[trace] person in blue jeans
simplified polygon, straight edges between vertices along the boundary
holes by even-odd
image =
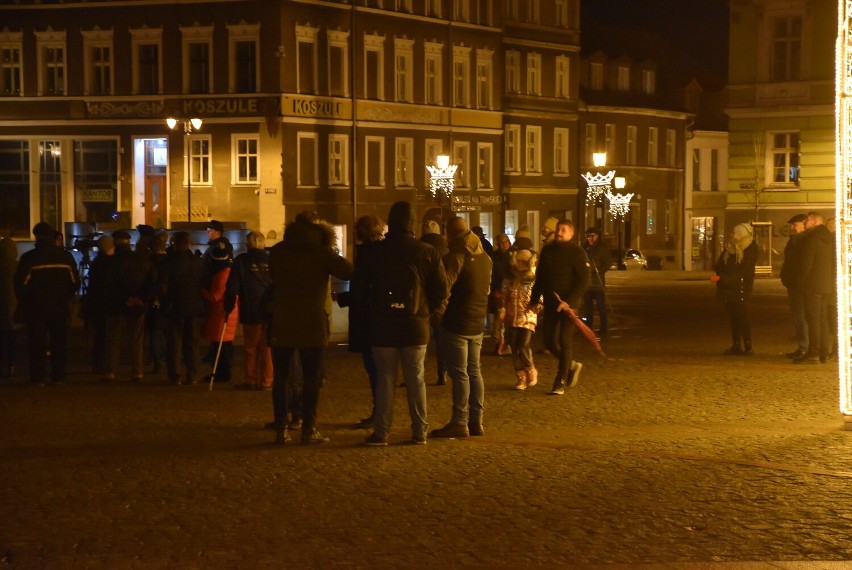
[[[440,313],[441,331],[439,336],[447,371],[452,381],[453,406],[451,421],[443,427],[432,431],[431,437],[466,437],[470,435],[484,435],[483,418],[485,387],[480,365],[480,357],[491,282],[492,260],[486,253],[479,238],[471,231],[463,218],[457,217],[448,221],[447,228],[449,251],[443,258],[450,294],[447,304]]]

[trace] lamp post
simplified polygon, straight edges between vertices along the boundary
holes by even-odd
[[[609,211],[614,220],[620,223],[618,227],[618,245],[617,252],[618,257],[617,266],[618,270],[622,270],[626,269],[623,257],[623,250],[625,217],[629,211],[629,205],[634,193],[629,193],[623,194],[619,192],[614,193],[607,189],[605,195],[610,204]],[[626,181],[624,177],[614,177],[614,185],[617,190],[623,190],[626,185]]]
[[[611,185],[615,172],[613,169],[605,173],[597,172],[593,174],[591,172],[581,175],[587,184],[586,199],[586,204],[593,207],[593,212],[597,204],[602,198]],[[593,163],[596,168],[605,168],[607,155],[604,151],[603,153],[593,153]]]
[[[441,223],[443,232],[444,218],[444,213],[442,204],[445,194],[451,207],[451,197],[454,190],[454,175],[459,165],[454,164],[450,164],[450,159],[448,155],[438,155],[436,158],[436,166],[428,165],[426,167],[430,175],[430,191],[433,197],[437,200],[441,214]]]
[[[201,118],[178,119],[171,117],[166,119],[167,126],[173,131],[179,123],[182,123],[184,132],[186,138],[195,130],[199,130],[203,122]],[[191,164],[191,151],[187,157],[185,146],[185,159],[184,164],[187,180],[187,221],[192,222],[191,211],[191,181],[192,177]]]

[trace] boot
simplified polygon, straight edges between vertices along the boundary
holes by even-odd
[[[525,390],[527,386],[528,382],[527,370],[517,370],[516,373],[517,379],[517,383],[514,388],[517,390]]]
[[[566,380],[564,377],[557,375],[554,381],[553,385],[551,389],[547,394],[550,395],[560,395],[564,394],[565,390]]]
[[[537,377],[538,373],[536,367],[531,367],[526,369],[527,379],[527,387],[532,387],[536,385],[538,381]]]

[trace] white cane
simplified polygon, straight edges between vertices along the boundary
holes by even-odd
[[[224,340],[225,331],[227,326],[228,315],[226,315],[223,324],[218,347],[210,379],[209,387],[208,391],[212,391],[212,389],[219,361]]]

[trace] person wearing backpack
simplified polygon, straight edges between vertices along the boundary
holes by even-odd
[[[370,323],[370,340],[378,371],[373,433],[364,441],[367,446],[386,446],[393,418],[393,400],[398,368],[401,362],[407,392],[413,443],[425,445],[428,430],[424,370],[424,364],[429,335],[430,316],[443,304],[448,294],[446,275],[437,249],[415,238],[415,220],[412,204],[402,201],[394,203],[388,214],[388,232],[383,240],[375,243],[362,254],[351,284],[352,302],[365,303],[369,307]]]

